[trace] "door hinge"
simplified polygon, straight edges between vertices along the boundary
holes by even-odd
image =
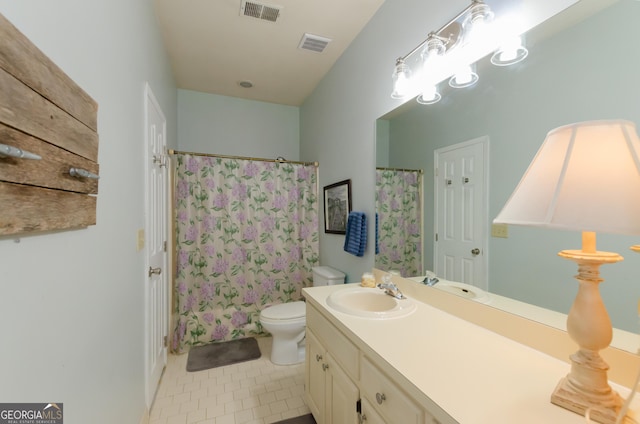
[[[165,348],[168,347],[168,337],[165,335],[163,338],[163,344]]]
[[[438,239],[438,233],[435,233],[435,240],[437,243]]]
[[[164,241],[163,244],[163,251],[166,252],[167,252],[167,241]]]

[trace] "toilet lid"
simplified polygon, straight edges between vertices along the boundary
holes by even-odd
[[[284,303],[275,305],[262,310],[261,316],[269,319],[280,320],[297,318],[304,317],[306,312],[305,307],[305,302],[301,301],[296,301],[294,302]]]

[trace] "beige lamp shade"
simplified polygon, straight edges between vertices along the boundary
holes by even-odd
[[[549,132],[543,144],[513,193],[494,221],[500,223],[570,230],[628,234],[640,234],[640,143],[634,123],[622,120],[603,120],[577,123],[560,127]]]

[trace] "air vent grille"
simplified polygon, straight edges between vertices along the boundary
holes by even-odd
[[[241,15],[242,15],[272,22],[276,22],[276,21],[280,15],[281,7],[263,4],[256,2],[243,0],[241,4]]]
[[[311,34],[305,33],[298,47],[301,49],[308,50],[315,52],[322,53],[329,43],[331,39]]]

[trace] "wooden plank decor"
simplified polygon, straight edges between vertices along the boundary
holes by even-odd
[[[84,170],[97,176],[99,172],[98,160],[97,103],[10,23],[4,16],[0,13],[0,144],[39,155],[42,160],[33,160],[0,154],[0,236],[83,227],[95,224],[98,187],[98,179],[73,176],[72,168]]]
[[[83,227],[95,224],[95,217],[96,197],[56,190],[6,183],[1,183],[0,188],[0,233],[9,234],[36,232]],[[18,215],[10,205],[20,203],[20,210]]]

